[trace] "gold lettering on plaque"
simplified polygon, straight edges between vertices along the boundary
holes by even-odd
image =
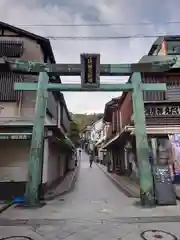
[[[92,80],[93,76],[93,73],[92,75],[93,71],[92,60],[92,56],[88,56],[88,68],[87,66],[88,72],[87,74],[88,78],[88,83],[92,83],[91,84],[93,83],[93,78]]]

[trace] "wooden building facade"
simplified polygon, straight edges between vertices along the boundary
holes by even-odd
[[[109,165],[111,166],[110,170],[118,173],[119,174],[126,174],[138,178],[138,171],[136,157],[136,149],[134,131],[132,100],[132,92],[124,92],[119,98],[113,99],[106,104],[104,114],[104,121],[111,123],[111,129],[106,142],[103,147],[108,149],[110,162]],[[168,139],[168,135],[176,133],[180,133],[180,69],[177,69],[162,73],[142,73],[142,83],[167,83],[167,92],[144,92],[143,95],[145,112],[147,133],[149,139],[153,138],[160,139]],[[153,45],[148,55],[165,55],[180,54],[180,48],[174,48],[178,50],[173,53],[168,49],[171,49],[173,45],[173,38],[169,38],[158,39]],[[177,39],[174,41],[175,47],[180,46],[180,37],[177,45]],[[168,48],[168,41],[170,41],[170,47]],[[166,46],[166,50],[165,52],[164,46]]]

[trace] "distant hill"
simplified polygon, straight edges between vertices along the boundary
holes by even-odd
[[[86,126],[91,125],[95,122],[97,121],[103,117],[103,113],[95,113],[93,114],[73,114],[73,119],[77,124],[79,128],[80,131],[82,131]]]

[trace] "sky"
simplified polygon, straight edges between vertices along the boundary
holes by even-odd
[[[179,8],[180,10],[180,0],[153,0],[149,1],[145,0],[29,0],[0,0],[0,20],[16,26],[20,26],[25,29],[32,32],[46,37],[51,36],[113,36],[143,34],[145,35],[168,34],[180,34],[180,24],[162,24],[165,22],[180,21]],[[101,63],[127,63],[136,62],[144,55],[146,55],[155,39],[154,38],[136,39],[123,39],[103,41],[92,41],[85,40],[81,41],[59,40],[51,40],[51,42],[57,63],[80,63],[80,54],[84,52],[89,53],[101,53]],[[67,104],[69,110],[74,113],[86,113],[103,112],[105,104],[113,98],[121,95],[121,92],[103,93],[87,93],[89,92],[77,93],[70,92],[64,94]],[[96,24],[100,23],[104,24],[111,23],[125,23],[129,26],[87,27],[43,27],[25,26],[23,25],[54,24],[92,24]],[[108,78],[101,78],[101,83],[123,83],[128,79],[120,78],[106,77]],[[77,77],[62,77],[62,82],[67,83],[78,83],[81,79]],[[140,23],[145,22],[151,23],[151,25],[132,26],[132,24]]]

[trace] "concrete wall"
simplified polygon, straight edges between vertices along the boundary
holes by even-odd
[[[60,171],[59,176],[63,177],[65,173],[65,166],[66,162],[67,158],[66,160],[66,155],[62,153],[60,155]]]
[[[56,145],[52,143],[49,142],[49,149],[48,166],[48,176],[47,183],[50,184],[57,179],[58,179],[60,171],[60,159],[58,150]]]
[[[43,170],[42,183],[47,183],[48,179],[48,175],[49,159],[49,141],[50,140],[46,139],[44,141],[44,153],[43,158],[44,156]]]
[[[66,155],[63,153],[61,153],[58,147],[59,146],[55,144],[50,142],[50,140],[46,139],[44,142],[44,156],[43,175],[43,183],[45,183],[48,185],[63,177],[65,173],[65,167]]]

